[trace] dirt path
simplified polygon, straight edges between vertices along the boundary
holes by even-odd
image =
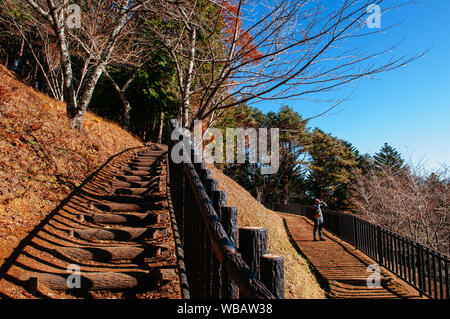
[[[41,222],[20,244],[0,268],[0,298],[180,298],[180,286],[177,271],[177,262],[171,224],[166,195],[166,185],[164,157],[168,148],[164,146],[154,146],[129,150],[114,157],[90,177]]]
[[[367,279],[371,274],[367,267],[377,263],[365,255],[352,246],[339,239],[328,232],[324,231],[326,241],[313,241],[313,223],[305,217],[301,216],[284,213],[279,213],[285,222],[285,226],[289,234],[292,241],[298,249],[307,259],[310,263],[312,267],[327,287],[328,293],[328,297],[333,298],[420,298],[419,293],[412,287],[381,266],[380,270],[381,274],[381,287],[377,288],[369,288],[367,284]]]

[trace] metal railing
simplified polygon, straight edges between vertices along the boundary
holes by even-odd
[[[388,269],[428,297],[438,299],[449,299],[449,276],[448,257],[422,245],[355,216],[325,209],[323,213],[324,219],[324,228],[343,240],[351,244],[374,260],[380,265]],[[313,220],[316,210],[313,206],[309,206],[298,204],[284,204],[274,203],[271,208],[276,211],[280,211],[293,214],[301,215]]]

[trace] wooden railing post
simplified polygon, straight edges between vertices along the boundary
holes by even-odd
[[[243,259],[254,273],[257,279],[260,279],[260,261],[262,256],[268,253],[268,234],[266,228],[248,226],[246,227],[239,228],[239,250],[241,254]]]
[[[211,243],[205,227],[203,227],[202,231],[204,238],[203,242],[198,243],[204,251],[203,269],[204,275],[205,284],[203,288],[207,298],[217,298],[213,289],[214,283],[212,276],[212,272],[214,271],[213,260],[213,253]],[[208,178],[210,178],[210,171],[208,170],[205,162],[194,164],[199,176],[203,186],[204,186],[207,193],[209,194],[207,186],[206,186]]]
[[[426,272],[425,259],[424,248],[423,246],[419,244],[419,251],[418,253],[420,257],[420,277],[421,291],[426,294]]]
[[[427,270],[426,272],[428,280],[427,290],[430,296],[432,296],[432,284],[431,277],[432,279],[431,272],[430,254],[430,249],[428,248],[425,249],[427,262],[426,265]]]
[[[238,233],[238,228],[237,221],[238,223],[237,211],[237,207],[221,207],[221,218],[223,227],[229,238],[233,246],[237,247]],[[224,271],[222,281],[223,279],[222,288],[222,297],[225,299],[237,299],[239,296],[238,291],[238,287],[231,279],[227,272]]]
[[[185,187],[182,191],[184,193],[183,198],[182,206],[184,218],[184,244],[186,255],[186,267],[188,275],[189,285],[191,288],[191,295],[192,297],[196,296],[196,289],[197,289],[194,285],[193,271],[194,266],[193,245],[193,215],[190,210],[191,206],[191,190],[189,187]]]
[[[227,192],[222,190],[214,190],[212,193],[212,200],[214,209],[215,209],[219,216],[220,219],[221,217],[221,208],[226,206],[227,202]]]
[[[170,179],[172,187],[170,191],[175,191],[172,200],[178,211],[182,210],[183,224],[184,248],[187,271],[192,298],[236,298],[238,294],[236,288],[239,287],[239,295],[244,298],[272,299],[276,296],[259,280],[260,256],[267,252],[267,229],[266,231],[265,248],[255,253],[258,257],[254,267],[257,271],[258,275],[248,266],[236,249],[237,232],[237,208],[226,207],[226,192],[217,192],[218,184],[217,180],[212,179],[211,171],[206,169],[206,163],[198,163],[186,162],[173,167],[175,172]],[[169,127],[173,129],[179,125],[175,121],[171,121]],[[180,186],[178,178],[184,177],[185,184]],[[172,149],[174,142],[170,140],[169,148]],[[217,278],[207,279],[208,275],[214,277],[217,273]],[[191,159],[193,158],[192,147],[189,147],[191,154]],[[219,284],[214,290],[213,283]],[[220,286],[221,281],[227,285]],[[174,213],[180,215],[179,211]],[[192,145],[192,141],[188,142]]]
[[[212,196],[212,203],[215,210],[217,214],[220,221],[222,218],[221,214],[222,214],[221,208],[227,205],[227,195],[226,191],[218,190],[218,184],[217,180],[210,179],[208,182],[209,187],[213,186],[215,190],[211,190]],[[224,271],[222,267],[218,261],[214,257],[213,263],[215,271],[213,273],[213,277],[215,281],[216,285],[215,285],[217,297],[221,299],[223,288],[222,288],[224,277]]]
[[[422,246],[419,244],[416,245],[417,263],[417,268],[418,282],[418,286],[421,296],[423,292],[424,291],[423,274],[424,273],[423,268],[423,255]]]
[[[376,243],[378,252],[378,256],[377,260],[380,265],[382,265],[383,252],[382,241],[381,227],[379,226],[378,225],[375,229],[376,233]]]
[[[406,256],[407,258],[406,252],[405,241],[403,237],[401,237],[401,241],[402,259],[403,277],[403,279],[407,280],[407,271]]]
[[[449,275],[448,258],[446,255],[444,258],[444,265],[445,279],[445,283],[446,289],[445,287],[446,293],[446,298],[449,299],[450,299],[449,290],[450,290],[449,283]]]
[[[270,254],[264,254],[261,259],[261,280],[266,286],[274,295],[278,299],[284,299],[284,257],[276,255]]]
[[[221,270],[222,272],[221,265],[212,253],[210,262],[212,271],[211,270],[212,290],[215,299],[222,299],[221,293],[222,295],[221,286]],[[212,178],[212,171],[209,169],[207,169],[204,174],[205,180],[204,184],[207,194],[210,199],[216,213],[220,220],[220,209],[217,209],[219,204],[215,198],[214,200],[214,194],[218,189],[218,181]],[[225,204],[226,202],[226,196],[225,198]]]
[[[172,175],[174,172],[174,164],[170,162],[170,158],[168,154],[166,154],[166,177],[167,183],[166,187],[169,212],[174,236],[175,244],[175,250],[176,254],[179,273],[181,293],[181,297],[184,299],[190,299],[189,286],[187,274],[185,264],[184,251],[179,228],[176,215],[174,209],[172,197],[172,186],[174,183],[169,182],[174,179]],[[170,142],[169,144],[169,150],[170,148]]]
[[[186,179],[183,168],[183,164],[178,164],[177,171],[178,171],[179,183],[179,188],[180,200],[179,198],[180,206],[179,204],[180,210],[180,214],[179,214],[181,221],[180,220],[181,230],[181,237],[183,245],[184,245],[185,239],[184,235],[185,229],[185,200],[186,202],[185,193]]]
[[[437,258],[439,265],[438,264],[439,282],[439,291],[440,299],[444,299],[444,287],[443,272],[442,274],[443,268],[442,264],[444,260],[444,259],[442,254],[438,253]]]
[[[197,213],[195,208],[195,201],[192,189],[189,190],[190,195],[188,202],[189,202],[189,206],[186,212],[192,220],[191,225],[191,233],[190,244],[191,248],[192,260],[192,272],[191,279],[194,283],[195,287],[195,297],[200,299],[200,283],[199,268],[200,264],[199,259],[199,251],[197,245],[199,241],[198,234],[198,225],[200,218]]]
[[[408,239],[406,239],[406,244],[407,248],[406,251],[407,257],[408,275],[408,282],[412,282],[412,260],[411,255],[412,257],[411,250],[411,241]]]
[[[433,276],[433,282],[434,294],[434,298],[437,299],[438,297],[438,288],[437,275],[436,258],[437,257],[434,251],[431,251],[432,260]]]

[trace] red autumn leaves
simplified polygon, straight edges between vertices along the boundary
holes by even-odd
[[[224,0],[219,3],[222,8],[221,12],[224,20],[224,33],[226,42],[230,44],[230,45],[234,43],[240,50],[242,55],[242,59],[255,63],[262,58],[262,54],[258,49],[254,42],[254,38],[250,34],[250,32],[243,27],[241,16],[242,16],[240,4],[235,1]]]

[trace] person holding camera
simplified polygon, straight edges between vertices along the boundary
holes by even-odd
[[[316,214],[314,217],[314,230],[313,234],[314,238],[314,241],[317,241],[317,233],[319,233],[319,239],[322,241],[326,241],[323,237],[323,233],[322,231],[324,219],[323,218],[322,208],[326,208],[327,204],[323,201],[319,199],[317,199],[316,198],[314,207],[316,208]]]

